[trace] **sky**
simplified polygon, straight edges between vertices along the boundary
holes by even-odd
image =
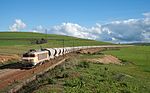
[[[53,34],[59,34],[73,36],[83,38],[93,39],[102,41],[119,42],[150,42],[150,0],[0,0],[0,31],[19,31],[23,32],[26,31],[39,32],[44,33],[46,28],[48,31],[48,33]]]

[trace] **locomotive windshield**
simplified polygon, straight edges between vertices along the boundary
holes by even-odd
[[[23,57],[35,57],[35,54],[32,54],[27,53],[23,54]]]

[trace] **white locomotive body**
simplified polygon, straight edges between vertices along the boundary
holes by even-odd
[[[35,51],[31,51],[33,52],[30,52],[23,54],[22,61],[23,65],[28,66],[34,66],[41,62],[43,62],[50,59],[49,54],[48,56],[48,51],[37,51],[39,52]]]

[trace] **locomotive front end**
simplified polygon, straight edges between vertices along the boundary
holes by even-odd
[[[27,53],[23,54],[22,61],[22,63],[25,67],[37,65],[35,63],[35,58],[36,58],[34,53],[30,52],[32,53]]]

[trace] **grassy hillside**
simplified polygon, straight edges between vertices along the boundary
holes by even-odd
[[[55,47],[72,46],[79,46],[96,45],[100,45],[111,44],[109,43],[103,42],[91,40],[77,38],[75,37],[59,35],[49,34],[48,35],[40,33],[26,32],[0,32],[0,53],[3,54],[20,54],[30,49],[39,49],[41,47],[45,48],[48,47]],[[31,43],[35,41],[36,40],[43,38],[48,39],[48,43],[42,44],[33,44]],[[64,39],[64,43],[63,41]]]
[[[150,43],[131,43],[128,45],[135,45],[146,46],[150,46]]]
[[[62,38],[66,40],[71,39],[80,39],[78,38],[77,38],[69,36],[60,35],[50,34],[37,33],[31,32],[0,32],[0,39],[7,38],[5,39],[9,38],[16,39],[16,38],[25,39],[32,39],[36,38],[34,39],[39,38],[46,38],[48,35],[48,38],[55,39],[62,39]]]
[[[80,40],[82,40],[74,37],[60,35],[48,34],[48,35],[40,33],[26,32],[0,32],[0,38],[1,44],[0,44],[1,46],[14,45],[27,45],[32,43],[30,42],[37,39],[46,38],[53,41],[54,43],[57,39],[57,41],[63,40],[61,39],[68,40],[75,39]]]

